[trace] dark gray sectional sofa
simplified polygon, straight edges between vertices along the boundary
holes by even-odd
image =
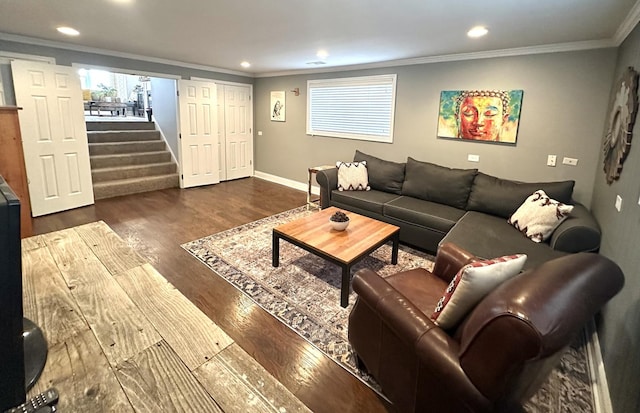
[[[453,169],[409,158],[406,163],[389,162],[357,151],[353,161],[367,161],[370,191],[337,191],[337,168],[317,172],[316,179],[320,187],[321,207],[334,206],[400,226],[400,241],[434,253],[442,242],[452,242],[480,257],[491,258],[509,254],[524,253],[529,256],[525,268],[534,267],[548,260],[570,253],[585,251],[591,252],[599,249],[601,233],[598,224],[587,208],[571,199],[575,181],[525,183],[502,179],[485,174],[475,169]],[[538,189],[544,190],[550,198],[575,206],[570,217],[560,224],[547,242],[536,243],[527,238],[507,222],[508,217],[515,212],[528,196]]]

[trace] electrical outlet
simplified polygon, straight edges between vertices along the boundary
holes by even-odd
[[[468,161],[473,162],[479,162],[479,155],[472,154],[468,154]]]
[[[258,131],[258,136],[262,136],[263,134],[263,132],[262,131]]]
[[[556,165],[556,155],[548,155],[547,164],[547,166],[555,167]]]
[[[620,212],[622,207],[622,199],[620,195],[616,195],[615,207],[618,212]]]
[[[565,165],[576,166],[578,162],[578,159],[576,158],[563,157],[563,164]]]

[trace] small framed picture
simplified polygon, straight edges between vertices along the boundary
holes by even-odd
[[[285,91],[271,91],[271,103],[270,108],[272,121],[278,121],[285,122],[285,113],[286,109],[285,102]]]

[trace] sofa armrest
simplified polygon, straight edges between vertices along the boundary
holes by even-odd
[[[358,300],[364,300],[366,305],[376,312],[384,324],[390,328],[405,345],[413,348],[420,338],[430,330],[438,327],[431,319],[410,302],[391,285],[374,271],[367,269],[362,269],[355,274],[352,283],[353,290],[358,294]]]
[[[364,321],[355,314],[363,304],[371,311],[370,316],[377,318],[396,339],[400,341],[406,352],[404,356],[398,355],[404,366],[407,360],[417,359],[419,366],[411,363],[416,369],[416,375],[420,380],[416,403],[417,410],[424,410],[424,406],[444,407],[444,400],[455,400],[459,405],[449,407],[455,411],[487,411],[490,403],[477,389],[464,372],[459,362],[459,344],[392,286],[375,272],[367,268],[357,272],[353,279],[353,289],[358,295],[358,300],[350,317],[350,341],[351,339],[351,322]],[[379,355],[388,355],[397,352],[403,355],[403,350],[398,348],[384,348]],[[388,343],[397,342],[391,338]],[[376,343],[369,343],[376,348]],[[391,393],[395,393],[393,389],[389,389]],[[385,346],[384,341],[380,345]]]
[[[338,172],[337,168],[331,168],[316,172],[316,180],[319,185],[320,189],[320,206],[322,209],[326,208],[330,206],[330,199],[332,190],[337,189],[338,177],[337,179]]]
[[[583,252],[595,252],[600,248],[601,234],[600,227],[591,212],[583,205],[578,203],[574,203],[574,208],[569,217],[558,226],[553,233],[549,241],[551,247],[556,250],[572,253]]]
[[[448,242],[441,245],[438,250],[433,270],[433,274],[437,276],[446,282],[450,282],[463,266],[477,259],[477,257],[460,247],[450,242]]]

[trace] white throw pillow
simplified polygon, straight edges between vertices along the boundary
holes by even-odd
[[[435,310],[430,318],[443,329],[449,329],[455,326],[489,293],[506,280],[520,273],[527,259],[526,254],[517,254],[493,259],[473,262],[464,266],[454,277],[437,304]]]
[[[559,224],[567,218],[574,208],[572,205],[566,205],[550,198],[546,194],[543,190],[538,190],[528,197],[522,205],[518,209],[508,220],[509,223],[519,230],[526,236],[533,241],[538,243],[548,239]]]
[[[371,190],[368,181],[368,173],[366,163],[366,161],[354,162],[343,162],[337,161],[336,166],[338,169],[338,191],[354,191]]]

